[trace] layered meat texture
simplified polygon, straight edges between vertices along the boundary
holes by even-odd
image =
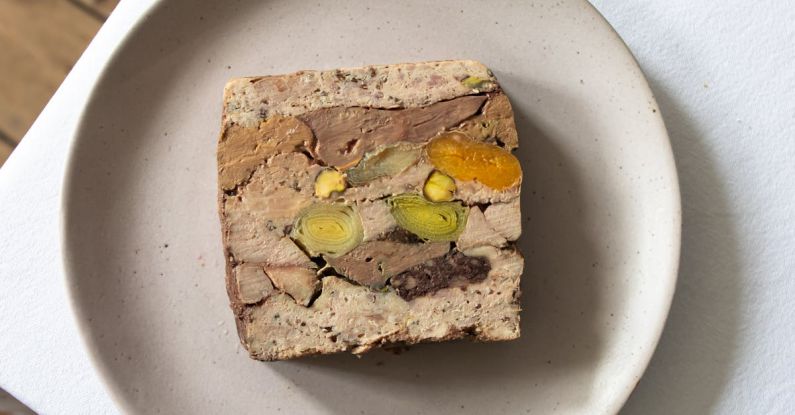
[[[510,103],[487,67],[472,61],[446,61],[326,71],[307,71],[281,76],[234,79],[225,89],[223,128],[218,145],[219,204],[227,271],[227,287],[242,343],[254,359],[273,360],[346,351],[359,353],[384,344],[447,340],[468,336],[480,340],[509,340],[519,337],[519,282],[524,262],[514,246],[521,232],[520,205],[521,166],[511,152],[519,146]]]

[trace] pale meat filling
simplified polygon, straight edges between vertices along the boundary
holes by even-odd
[[[519,307],[515,298],[523,263],[522,257],[514,251],[485,246],[472,250],[469,254],[486,256],[493,266],[486,280],[480,283],[467,285],[466,291],[456,287],[440,290],[433,296],[419,297],[408,303],[393,292],[378,292],[334,276],[324,277],[320,295],[310,308],[298,304],[289,296],[278,293],[267,298],[264,303],[252,309],[244,338],[254,356],[265,359],[277,359],[310,353],[328,353],[342,351],[363,352],[385,343],[452,339],[467,335],[473,335],[482,340],[504,340],[519,337]]]

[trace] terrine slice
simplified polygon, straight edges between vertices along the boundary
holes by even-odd
[[[521,232],[520,205],[521,166],[513,153],[519,143],[510,104],[491,71],[479,62],[462,60],[375,66],[234,79],[227,83],[224,94],[222,130],[217,149],[219,206],[226,266],[226,285],[241,342],[254,359],[274,360],[347,351],[359,354],[374,347],[394,343],[409,344],[469,337],[486,342],[519,338],[519,287],[524,261],[514,245]]]

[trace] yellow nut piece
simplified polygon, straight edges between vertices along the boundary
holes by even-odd
[[[315,183],[315,196],[322,198],[329,198],[333,192],[341,192],[345,190],[346,186],[344,178],[342,173],[336,170],[328,169],[321,172],[317,177]]]
[[[451,201],[456,190],[456,186],[452,178],[438,171],[433,171],[426,181],[423,190],[424,196],[429,200],[435,202],[440,202]]]
[[[493,83],[490,80],[481,78],[474,76],[469,76],[460,82],[466,87],[474,90],[478,90],[487,86],[489,86]]]

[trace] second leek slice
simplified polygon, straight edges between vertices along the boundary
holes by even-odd
[[[455,241],[464,229],[467,219],[468,209],[459,202],[431,202],[416,194],[403,194],[389,198],[388,203],[392,214],[399,226],[427,241]]]

